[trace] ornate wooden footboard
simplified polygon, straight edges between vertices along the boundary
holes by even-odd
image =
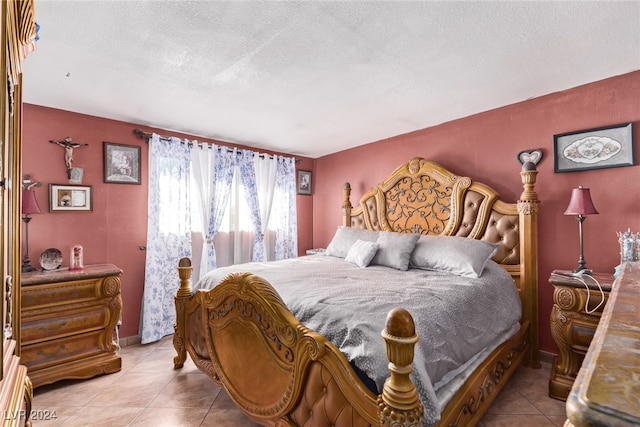
[[[181,367],[189,353],[197,366],[223,386],[233,401],[252,419],[265,425],[358,426],[422,426],[422,408],[415,385],[409,380],[415,344],[418,340],[411,315],[400,308],[390,311],[382,336],[386,340],[390,374],[381,395],[376,396],[364,386],[340,351],[324,337],[305,327],[293,316],[272,286],[259,277],[248,273],[231,274],[211,291],[199,291],[190,297],[190,261],[185,257],[180,263],[181,295],[176,297],[176,301],[182,308],[178,325],[187,325],[200,322],[205,328],[206,351],[211,357],[203,356],[185,329],[177,326],[173,341],[179,355],[174,359],[175,367]]]
[[[185,257],[178,268],[181,284],[176,297],[177,321],[174,338],[176,368],[182,367],[188,352],[197,367],[224,386],[232,400],[251,418],[264,425],[277,426],[305,425],[310,426],[422,426],[422,409],[415,387],[409,379],[416,337],[411,316],[403,310],[391,313],[384,333],[391,376],[379,397],[369,391],[355,373],[342,353],[322,336],[301,325],[268,283],[252,274],[232,274],[212,290],[192,293],[190,285],[191,263]],[[512,276],[520,294],[523,309],[520,331],[492,352],[469,377],[443,410],[439,426],[475,426],[521,361],[532,367],[539,367],[537,307],[537,224],[538,198],[534,189],[537,172],[533,164],[526,164],[521,171],[523,191],[517,204],[500,201],[498,194],[487,186],[453,174],[436,164],[417,157],[394,171],[389,178],[362,197],[357,208],[350,206],[350,185],[344,187],[343,225],[377,230],[461,236],[498,243],[499,249],[494,257]]]

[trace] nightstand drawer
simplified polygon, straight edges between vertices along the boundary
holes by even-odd
[[[58,337],[102,329],[106,323],[108,314],[108,310],[100,306],[90,310],[71,312],[67,311],[64,315],[59,315],[55,317],[32,318],[28,321],[22,321],[21,338],[23,345],[28,345],[35,341],[49,340],[58,338]]]
[[[574,325],[571,331],[571,347],[575,350],[583,351],[586,352],[593,338],[595,331],[597,327],[597,322],[595,325],[574,324]]]

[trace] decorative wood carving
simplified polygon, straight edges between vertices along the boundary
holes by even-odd
[[[419,400],[417,389],[409,378],[414,356],[414,347],[418,340],[413,319],[407,311],[402,309],[394,309],[388,314],[385,330],[381,333],[386,343],[389,365],[390,377],[385,383],[383,389],[377,400],[379,409],[380,425],[384,427],[421,427],[423,423],[424,408]]]

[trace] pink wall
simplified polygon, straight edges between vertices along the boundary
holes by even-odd
[[[313,244],[318,247],[326,247],[341,221],[342,187],[344,182],[350,182],[352,187],[352,204],[374,185],[382,180],[397,166],[415,156],[421,156],[438,162],[457,174],[468,176],[494,187],[506,201],[516,201],[522,189],[519,174],[520,166],[515,155],[523,150],[542,148],[544,156],[538,167],[537,191],[541,200],[539,220],[539,290],[540,344],[542,350],[558,353],[549,331],[549,318],[552,305],[552,287],[546,282],[553,269],[575,269],[579,255],[578,226],[576,219],[562,215],[569,202],[571,190],[579,185],[591,188],[592,197],[600,215],[588,217],[584,224],[584,248],[587,265],[595,271],[611,273],[620,260],[616,232],[626,230],[640,231],[640,166],[554,174],[553,135],[568,132],[629,122],[633,122],[634,157],[639,163],[640,115],[640,70],[632,73],[497,109],[316,159],[316,186],[314,198]]]
[[[145,252],[139,248],[146,245],[147,209],[147,171],[148,145],[133,134],[133,128],[140,128],[145,131],[211,142],[215,141],[158,129],[142,127],[134,124],[110,120],[32,105],[25,104],[23,118],[23,172],[44,185],[35,190],[42,214],[34,215],[29,225],[29,249],[32,265],[37,266],[40,254],[48,248],[55,247],[63,252],[63,267],[68,266],[69,248],[76,243],[84,246],[84,264],[113,263],[122,269],[123,324],[120,333],[121,337],[138,336],[138,331],[144,276]],[[48,183],[67,184],[64,149],[48,141],[65,139],[68,135],[75,142],[90,144],[75,150],[73,165],[84,169],[83,184],[93,186],[93,212],[48,212]],[[110,184],[103,183],[103,141],[140,146],[142,155],[142,185]],[[312,224],[313,198],[309,196],[298,196],[298,237],[300,254],[312,246]],[[298,168],[314,171],[314,159],[301,158]]]
[[[341,220],[342,184],[347,181],[352,184],[352,203],[400,164],[415,156],[421,156],[437,161],[459,175],[467,175],[496,188],[506,200],[515,201],[521,192],[516,154],[522,150],[540,148],[545,153],[539,168],[537,190],[541,199],[539,273],[541,349],[557,353],[549,332],[549,316],[552,304],[552,290],[547,280],[552,269],[574,269],[579,255],[577,222],[574,218],[561,215],[568,204],[571,189],[581,185],[589,187],[600,215],[588,217],[585,223],[585,256],[588,267],[597,271],[612,272],[619,259],[616,231],[630,229],[640,232],[640,178],[638,166],[559,174],[553,172],[553,134],[634,121],[634,151],[637,160],[640,116],[640,70],[632,73],[527,101],[312,160],[304,158],[298,168],[313,171],[313,197],[301,196],[297,197],[299,244],[300,254],[310,247],[326,247]],[[46,185],[36,190],[43,215],[36,215],[30,224],[30,253],[34,261],[45,248],[56,247],[66,252],[71,245],[79,243],[85,247],[85,263],[113,262],[124,270],[122,281],[124,307],[122,337],[137,335],[144,274],[145,252],[138,250],[146,241],[147,171],[147,145],[131,133],[137,125],[25,104],[23,170]],[[84,184],[94,185],[94,209],[92,213],[47,213],[47,183],[67,183],[62,149],[47,141],[67,137],[90,145],[77,150],[74,165],[85,168]],[[103,183],[102,141],[142,146],[143,182],[141,186]],[[168,131],[140,127],[146,131],[182,136]],[[185,135],[189,139],[203,139]]]

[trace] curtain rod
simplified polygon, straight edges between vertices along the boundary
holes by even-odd
[[[143,139],[148,143],[150,138],[152,137],[152,133],[145,132],[137,128],[133,130],[133,133],[141,139]],[[158,135],[160,139],[170,141],[172,137]],[[302,160],[298,159],[296,159],[294,164],[298,164],[302,163]],[[260,158],[264,158],[265,154],[258,154]],[[229,152],[233,152],[233,150],[227,147],[227,151]],[[276,156],[271,155],[269,157],[273,158]],[[208,143],[207,144],[210,146]]]

